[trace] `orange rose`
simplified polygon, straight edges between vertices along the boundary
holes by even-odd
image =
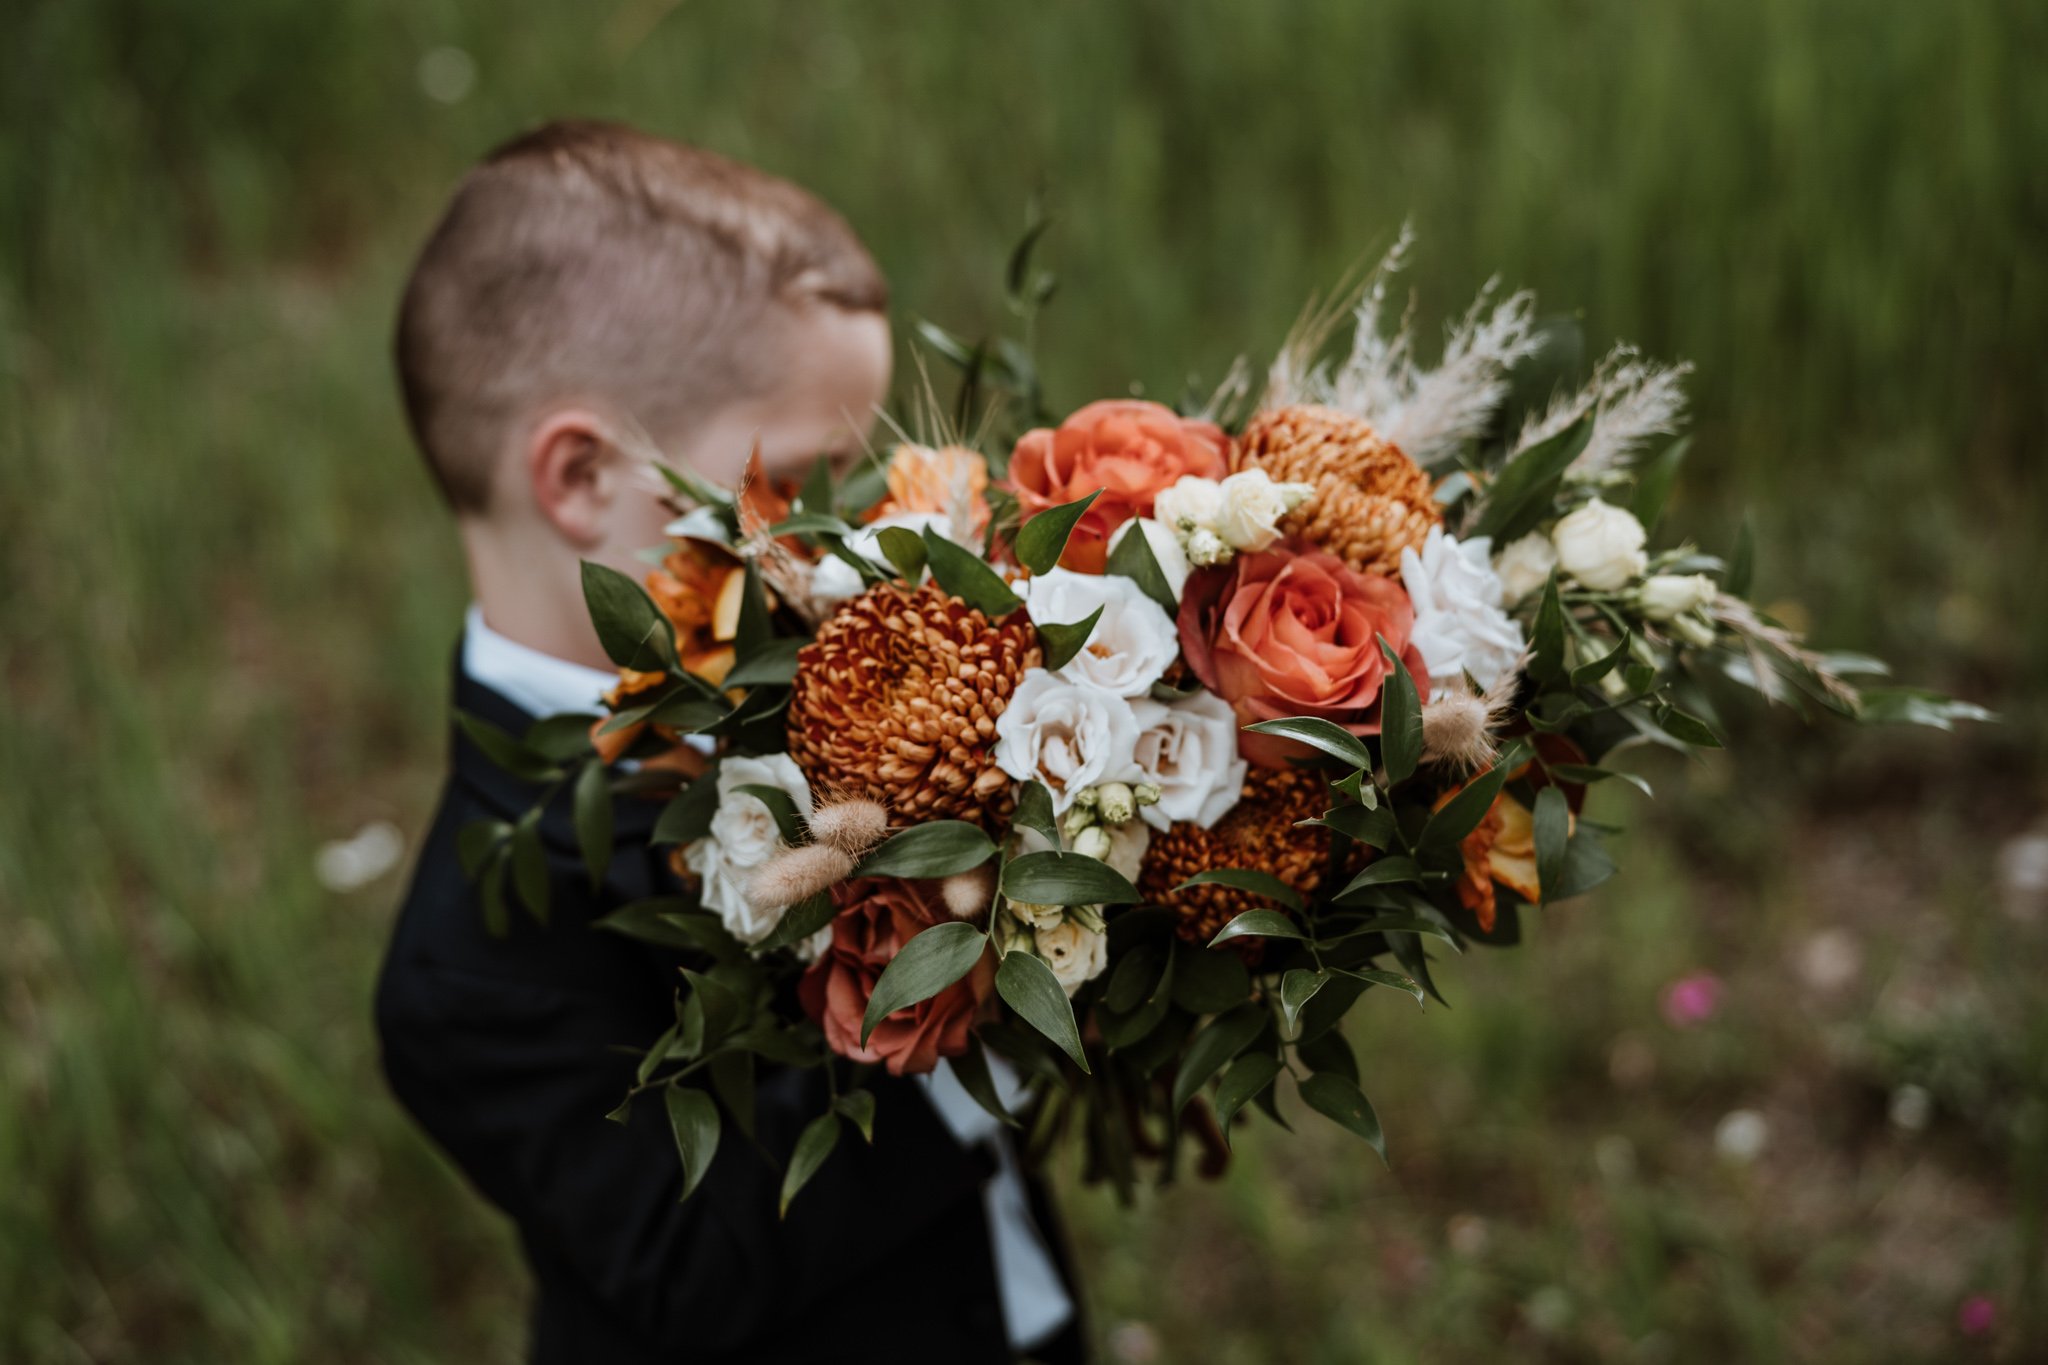
[[[1156,494],[1188,475],[1221,480],[1227,472],[1228,438],[1216,424],[1182,418],[1161,404],[1136,400],[1105,400],[1089,404],[1068,417],[1057,429],[1034,429],[1021,437],[1012,455],[1007,485],[1018,499],[1025,519],[1056,505],[1077,501],[1100,488],[1101,494],[1070,535],[1061,565],[1080,572],[1104,572],[1109,534],[1131,517],[1151,515]]]
[[[885,516],[908,513],[941,515],[968,522],[978,531],[986,526],[990,513],[985,497],[989,481],[986,461],[978,451],[957,444],[937,448],[908,444],[895,448],[885,473],[888,496],[869,511],[865,519],[871,522]]]
[[[1186,584],[1178,620],[1183,652],[1202,684],[1232,704],[1242,723],[1296,716],[1320,716],[1361,735],[1378,733],[1381,693],[1391,669],[1378,644],[1381,636],[1402,659],[1422,696],[1428,696],[1431,684],[1420,654],[1410,645],[1414,608],[1397,580],[1359,572],[1334,556],[1295,540],[1256,554],[1240,554],[1233,564],[1197,571]],[[1295,742],[1240,732],[1240,753],[1261,766],[1281,767],[1310,751]]]
[[[858,1062],[883,1062],[893,1076],[932,1072],[940,1058],[964,1053],[975,1014],[992,990],[995,966],[986,953],[969,974],[930,999],[891,1014],[877,1024],[864,1049],[860,1042],[861,1024],[877,980],[902,946],[924,929],[951,919],[933,883],[870,877],[840,884],[830,891],[839,913],[832,923],[832,943],[803,976],[797,990],[806,1012],[823,1027],[828,1047]]]

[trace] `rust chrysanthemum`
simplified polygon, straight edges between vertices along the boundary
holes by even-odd
[[[914,590],[884,582],[843,606],[801,651],[788,716],[789,753],[816,791],[881,802],[895,824],[956,817],[993,827],[1011,808],[1010,780],[993,762],[997,722],[1026,670],[1042,662],[1034,627],[1020,614],[996,622],[930,583]]]
[[[1297,403],[1258,413],[1250,420],[1232,456],[1235,469],[1261,469],[1275,480],[1309,484],[1316,492],[1281,523],[1283,533],[1307,540],[1367,573],[1397,575],[1403,548],[1422,546],[1430,529],[1443,521],[1427,473],[1366,421],[1331,407]]]
[[[1201,872],[1219,868],[1240,868],[1270,873],[1308,898],[1323,884],[1329,853],[1329,834],[1318,828],[1294,828],[1296,822],[1322,814],[1332,803],[1324,778],[1312,770],[1251,768],[1244,781],[1240,802],[1211,829],[1179,821],[1152,839],[1138,884],[1147,901],[1172,908],[1178,916],[1177,932],[1190,943],[1205,944],[1230,920],[1247,909],[1274,908],[1266,899],[1220,884],[1206,884],[1178,891],[1174,889]]]

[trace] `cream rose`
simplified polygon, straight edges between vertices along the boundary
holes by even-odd
[[[1174,661],[1180,649],[1176,622],[1132,580],[1118,575],[1083,574],[1057,568],[1028,580],[1023,593],[1030,619],[1039,624],[1077,624],[1099,609],[1102,613],[1086,645],[1056,672],[1065,679],[1093,684],[1124,697],[1142,697]]]
[[[1113,554],[1124,536],[1136,528],[1145,538],[1167,582],[1171,594],[1178,602],[1192,567],[1181,541],[1167,526],[1152,518],[1131,518],[1124,523],[1110,536],[1109,549]]]
[[[1039,668],[1026,674],[998,721],[994,761],[1007,775],[1019,781],[1035,779],[1045,783],[1052,795],[1056,814],[1065,812],[1082,790],[1108,780],[1125,780],[1134,774],[1133,756],[1138,724],[1127,699],[1093,683],[1065,679]]]
[[[1715,580],[1707,575],[1659,575],[1648,577],[1637,591],[1638,607],[1646,618],[1658,621],[1669,621],[1687,612],[1704,608],[1715,600],[1719,589]]]
[[[728,757],[720,764],[716,778],[719,800],[707,836],[692,843],[684,852],[685,865],[701,880],[701,904],[718,914],[727,929],[743,943],[757,943],[769,936],[781,918],[782,910],[759,911],[743,895],[749,874],[785,846],[770,809],[758,797],[736,790],[741,786],[762,785],[787,791],[800,814],[808,817],[813,806],[804,776],[786,753],[758,757]]]
[[[1073,996],[1081,986],[1101,973],[1106,965],[1107,955],[1106,934],[1088,928],[1069,915],[1052,927],[1037,927],[1034,933],[1034,944],[1038,955],[1045,961],[1069,997]]]
[[[1135,766],[1161,791],[1158,802],[1140,808],[1140,819],[1161,830],[1180,820],[1208,829],[1238,802],[1249,765],[1238,753],[1238,720],[1229,704],[1213,693],[1201,692],[1171,705],[1148,699],[1132,703],[1139,727],[1134,753]]]
[[[1596,498],[1561,519],[1551,533],[1560,567],[1582,585],[1597,592],[1613,592],[1643,573],[1647,565],[1645,528],[1631,513]]]
[[[1199,528],[1215,529],[1222,509],[1223,501],[1222,486],[1215,480],[1194,476],[1184,476],[1155,496],[1153,517],[1182,539]]]
[[[1411,643],[1421,653],[1433,683],[1433,695],[1441,698],[1461,675],[1469,673],[1482,691],[1490,688],[1518,664],[1524,644],[1520,626],[1502,610],[1503,588],[1489,561],[1490,540],[1483,536],[1462,543],[1433,526],[1420,552],[1411,547],[1401,551],[1401,576],[1416,611]]]
[[[1283,517],[1313,494],[1312,485],[1276,482],[1263,470],[1248,470],[1227,476],[1220,485],[1220,504],[1212,526],[1220,538],[1235,551],[1254,552],[1265,550],[1279,539],[1278,524]]]
[[[1549,537],[1541,532],[1532,532],[1510,543],[1495,560],[1494,569],[1501,584],[1504,604],[1513,605],[1543,587],[1558,562],[1557,553]]]
[[[883,530],[893,527],[919,532],[931,527],[942,534],[951,534],[949,517],[928,513],[899,513],[881,517],[847,537],[845,544],[851,552],[879,566],[888,568],[889,562],[881,548],[879,537]],[[814,565],[810,586],[811,597],[827,602],[850,599],[865,591],[866,586],[857,570],[835,556],[827,555]]]

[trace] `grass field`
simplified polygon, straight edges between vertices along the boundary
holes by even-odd
[[[1524,949],[1447,968],[1452,1010],[1363,1009],[1356,1038],[1395,1159],[1389,1174],[1335,1130],[1251,1131],[1227,1180],[1147,1195],[1135,1217],[1098,1190],[1068,1191],[1098,1332],[1113,1362],[2034,1360],[2048,1353],[2048,1017],[2038,985],[2048,963],[2047,584],[2048,274],[2048,13],[2024,0],[1670,0],[909,4],[622,0],[580,7],[383,0],[27,0],[0,51],[0,1073],[0,1360],[34,1362],[393,1362],[517,1359],[525,1298],[510,1238],[411,1131],[376,1074],[367,1000],[399,876],[339,895],[313,876],[318,847],[381,818],[420,831],[438,778],[445,666],[465,592],[449,526],[403,438],[384,345],[401,272],[456,173],[498,138],[555,113],[613,114],[750,159],[824,192],[869,240],[894,282],[900,318],[998,326],[1000,262],[1036,189],[1059,216],[1048,250],[1064,281],[1042,335],[1056,405],[1142,385],[1163,397],[1277,342],[1302,301],[1413,218],[1419,315],[1441,319],[1492,272],[1581,317],[1591,347],[1622,337],[1698,363],[1696,442],[1677,520],[1713,548],[1755,509],[1764,599],[1803,599],[1826,645],[1883,651],[1910,677],[2000,709],[2007,722],[1966,735],[1808,732],[1783,715],[1738,718],[1745,758],[1649,773],[1660,800],[1603,792],[1634,825],[1625,876],[1595,900],[1546,914]],[[1713,1018],[1674,1028],[1659,992],[1699,970],[1726,987]]]

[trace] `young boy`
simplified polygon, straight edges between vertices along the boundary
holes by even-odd
[[[681,1169],[660,1104],[637,1104],[623,1126],[605,1119],[633,1082],[634,1056],[671,1022],[678,958],[590,926],[600,914],[671,885],[664,861],[645,843],[655,806],[623,799],[615,811],[621,846],[599,891],[589,889],[565,808],[548,811],[553,911],[547,926],[518,913],[506,938],[491,938],[456,852],[459,830],[478,818],[516,819],[536,794],[457,738],[450,777],[392,940],[376,999],[387,1074],[398,1097],[481,1192],[515,1221],[536,1280],[531,1359],[540,1362],[978,1362],[1082,1359],[1075,1294],[1041,1190],[1020,1177],[1012,1150],[945,1073],[929,1083],[878,1081],[874,1145],[844,1142],[780,1221],[777,1170],[747,1142],[728,1141],[692,1199],[679,1203]],[[611,124],[549,125],[494,152],[464,180],[417,262],[401,305],[396,354],[411,429],[456,517],[475,593],[455,671],[454,704],[517,734],[542,714],[589,710],[614,679],[583,608],[578,560],[597,560],[638,575],[635,551],[660,541],[664,519],[647,450],[730,484],[757,441],[769,469],[857,448],[891,374],[885,285],[869,255],[839,216],[797,187],[707,153]],[[761,1076],[758,1139],[779,1155],[826,1102],[820,1072],[788,1071]]]

